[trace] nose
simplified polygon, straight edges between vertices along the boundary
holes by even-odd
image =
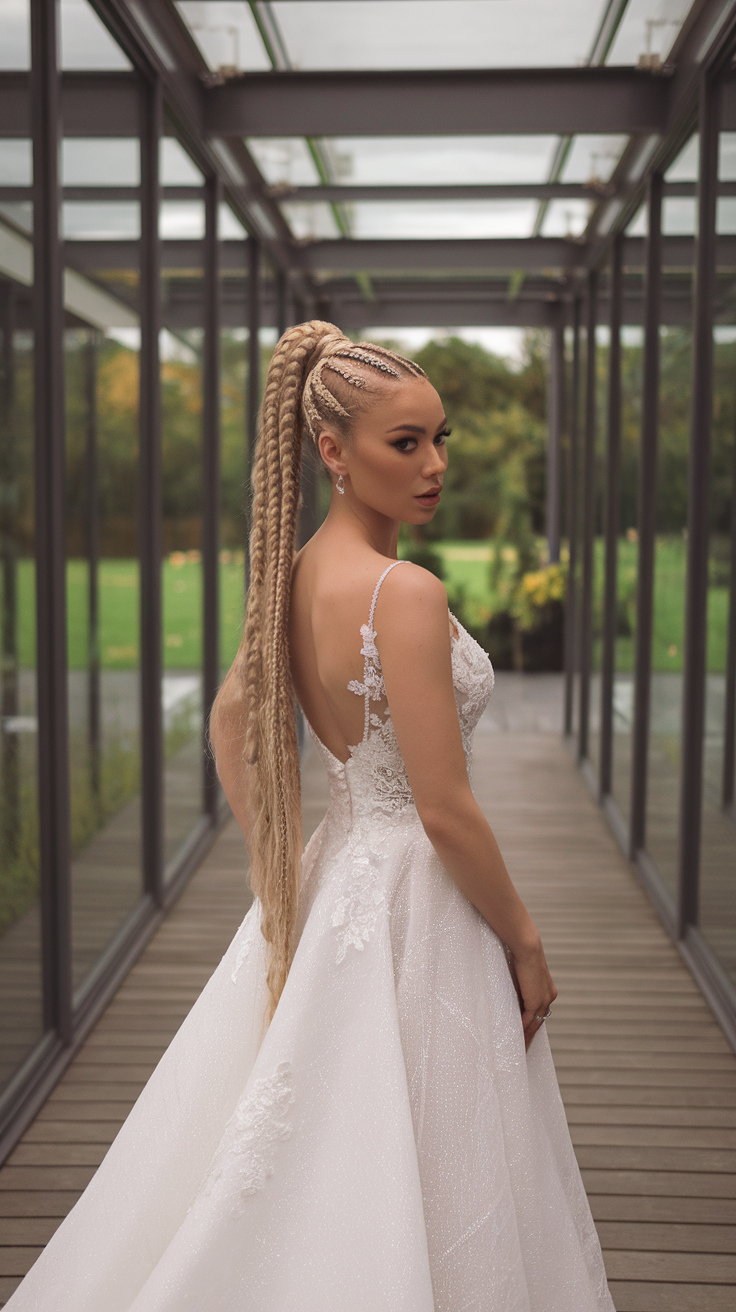
[[[430,478],[446,470],[448,463],[448,458],[446,446],[437,446],[433,444],[423,467],[422,473],[425,478]]]

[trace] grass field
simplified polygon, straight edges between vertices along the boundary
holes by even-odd
[[[164,664],[166,669],[188,670],[200,666],[202,649],[202,567],[197,553],[173,553],[163,564]],[[129,669],[137,667],[139,648],[139,577],[135,560],[104,560],[99,567],[100,656],[103,669]],[[653,670],[681,671],[684,614],[685,542],[680,536],[658,540],[655,562],[655,609],[653,631]],[[434,545],[442,560],[449,591],[461,590],[471,620],[479,624],[503,604],[490,583],[490,569],[497,547],[491,542],[448,541]],[[242,620],[243,562],[234,553],[224,552],[220,561],[221,633],[222,667],[229,665],[237,648]],[[85,561],[70,560],[67,570],[70,669],[84,669],[88,659],[88,573]],[[26,559],[19,564],[19,653],[21,665],[27,668],[35,663],[34,564]],[[729,592],[725,586],[710,586],[708,603],[708,666],[711,673],[725,670]],[[620,613],[634,629],[637,545],[622,539],[619,548],[619,585]],[[617,641],[617,669],[625,671],[633,669],[633,637],[622,632]],[[603,568],[603,542],[595,543],[597,610],[599,616]],[[504,574],[513,569],[513,548],[501,547]]]

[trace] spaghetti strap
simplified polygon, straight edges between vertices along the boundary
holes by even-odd
[[[381,587],[388,574],[398,565],[412,563],[406,560],[395,560],[383,572],[377,582],[373,593],[367,625],[362,625],[360,631],[364,642],[360,652],[364,657],[363,683],[353,679],[348,685],[348,690],[363,696],[365,709],[363,743],[367,739],[370,728],[370,699],[378,701],[385,695],[385,687],[378,652],[375,643],[376,633],[373,627],[376,605]]]

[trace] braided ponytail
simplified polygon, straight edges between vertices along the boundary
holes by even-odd
[[[278,343],[268,371],[252,474],[252,526],[250,538],[250,578],[243,635],[236,658],[211,712],[212,740],[225,728],[228,740],[238,735],[248,773],[252,830],[249,839],[252,890],[261,902],[261,930],[270,948],[267,981],[273,1013],[286,980],[294,948],[302,848],[300,772],[294,696],[290,668],[288,633],[291,579],[298,515],[303,432],[316,448],[319,432],[328,425],[348,437],[351,418],[376,373],[382,379],[424,375],[418,366],[385,349],[351,341],[332,325],[314,320],[288,330]]]

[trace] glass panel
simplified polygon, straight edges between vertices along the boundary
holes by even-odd
[[[160,341],[163,412],[163,646],[164,669],[162,693],[165,745],[164,798],[164,852],[168,870],[173,873],[177,856],[203,811],[202,615],[202,377],[201,280],[197,277],[195,291],[189,278],[186,298],[181,297],[181,280],[164,277],[163,303],[177,319],[162,332]]]
[[[629,0],[628,6],[624,6],[624,14],[607,60],[607,64],[640,64],[644,67],[656,67],[665,60],[676,38],[685,17],[692,6],[692,0]]]
[[[349,216],[351,235],[360,238],[468,238],[527,237],[531,235],[537,210],[536,201],[512,201],[366,202],[343,206]],[[339,235],[328,206],[321,204],[287,204],[283,207],[297,237]]]
[[[32,311],[33,262],[30,242],[0,217],[2,252],[0,259],[0,1109],[5,1091],[44,1033],[39,893],[38,770],[36,676],[34,440],[34,346]],[[19,0],[3,13],[0,62],[4,68],[28,68],[29,4]],[[30,185],[32,181],[32,153],[29,139],[0,140],[0,185]],[[23,228],[32,227],[31,203],[27,204]]]
[[[40,924],[38,892],[38,860],[37,763],[33,450],[33,345],[30,288],[0,273],[0,620],[2,651],[0,678],[1,715],[0,764],[0,1095],[43,1032]]]
[[[372,68],[572,66],[586,61],[600,18],[600,6],[587,0],[561,0],[553,6],[546,0],[514,0],[514,4],[478,4],[473,0],[425,0],[419,8],[414,0],[330,0],[326,2],[282,0],[270,6],[280,29],[286,52],[298,68]],[[240,56],[244,60],[253,48],[251,41],[246,46],[247,6],[214,2],[206,5],[207,24],[237,24],[243,45]],[[213,57],[231,63],[235,53],[232,38],[229,47],[223,35]],[[201,21],[202,5],[186,1],[177,7],[193,22]]]
[[[647,798],[646,847],[673,896],[677,886],[680,781],[681,713],[685,599],[688,462],[692,369],[692,335],[687,316],[682,325],[666,321],[671,290],[680,291],[691,280],[692,269],[668,269],[665,250],[663,310],[660,332],[660,401],[652,646],[650,728]],[[691,171],[698,145],[689,140],[668,176]]]
[[[119,306],[123,325],[66,330],[68,625],[74,986],[78,989],[133,910],[142,892],[141,859],[139,676],[139,571],[137,558],[138,446],[138,340],[127,307]],[[109,318],[114,318],[115,302],[109,297]]]
[[[134,138],[99,138],[65,138],[62,143],[62,181],[64,186],[138,186],[140,182],[140,157],[138,141]]]
[[[131,64],[87,0],[61,0],[61,45],[62,65],[64,69],[87,69],[112,70],[131,69]]]
[[[631,797],[631,758],[634,687],[633,681],[636,615],[636,595],[638,571],[638,484],[641,419],[643,332],[637,323],[622,326],[622,429],[617,572],[617,616],[614,673],[613,710],[613,758],[612,789],[614,798],[623,817],[628,821]],[[625,305],[642,307],[643,279],[639,273],[625,277]]]
[[[29,0],[17,0],[11,5],[5,4],[3,8],[2,23],[2,42],[0,42],[0,68],[4,70],[26,70],[30,68],[30,9]]]
[[[477,136],[330,138],[326,143],[337,180],[362,185],[477,184],[532,183],[546,181],[557,144],[557,138],[552,136]],[[250,138],[248,142],[269,184],[312,185],[320,180],[313,160],[304,141],[292,138]]]
[[[700,928],[732,981],[736,985],[736,808],[734,804],[736,671],[736,295],[734,291],[735,261],[723,245],[717,255],[717,283],[714,334],[714,400],[710,502],[710,539],[707,637],[706,712],[700,870]],[[736,133],[724,131],[720,133],[719,184],[732,184],[736,177]],[[733,197],[718,197],[716,228],[719,237],[733,234]],[[732,102],[733,82],[725,99]]]
[[[226,329],[221,336],[222,362],[222,415],[220,558],[220,663],[223,676],[228,670],[237,650],[241,634],[245,583],[244,572],[246,530],[245,501],[247,485],[247,458],[244,437],[246,424],[245,407],[247,380],[247,331],[243,329]]]

